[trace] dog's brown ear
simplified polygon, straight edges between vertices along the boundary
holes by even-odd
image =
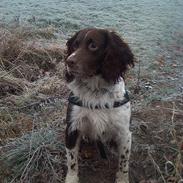
[[[108,39],[106,51],[104,59],[101,66],[101,73],[104,79],[109,82],[116,82],[118,81],[120,77],[124,77],[124,75],[130,66],[134,67],[134,56],[130,48],[127,43],[126,43],[121,39],[119,35],[118,35],[114,32],[108,32]]]

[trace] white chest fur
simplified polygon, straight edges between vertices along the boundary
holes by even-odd
[[[81,107],[74,105],[71,115],[71,131],[76,129],[80,131],[84,135],[88,136],[93,139],[99,138],[105,141],[114,138],[118,138],[116,137],[124,135],[121,133],[128,131],[129,127],[130,116],[131,116],[130,102],[116,108],[112,108],[115,101],[124,100],[125,88],[124,82],[122,78],[117,84],[111,84],[107,83],[102,79],[98,76],[93,77],[93,78],[81,81],[75,80],[68,85],[72,92],[82,100],[86,105],[94,106],[98,104],[104,109],[90,109],[85,107]],[[110,107],[108,110],[104,107],[107,103]]]

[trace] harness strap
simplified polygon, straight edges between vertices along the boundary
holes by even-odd
[[[82,100],[78,99],[80,98],[76,96],[73,96],[75,95],[71,92],[68,99],[69,103],[74,104],[72,105],[76,105],[82,107],[97,109],[103,109],[103,108],[102,106],[101,108],[100,104],[98,104],[93,107],[94,106],[88,106],[87,104],[87,106],[83,104]],[[127,90],[124,95],[124,99],[123,100],[115,101],[113,105],[113,108],[116,108],[121,106],[129,102],[130,100]],[[108,109],[111,107],[107,104],[105,104],[105,107],[103,107],[107,109]]]
[[[93,107],[87,106],[83,104],[82,100],[78,99],[80,98],[76,96],[73,96],[75,95],[71,92],[68,99],[69,103],[82,107],[97,109],[103,109],[99,104]],[[123,100],[115,101],[113,105],[113,108],[116,108],[121,106],[129,102],[130,100],[127,90],[124,95],[124,99]],[[97,145],[101,156],[102,158],[107,159],[107,157],[103,143],[99,141],[97,141]],[[106,105],[105,103],[105,108],[108,109],[110,108],[107,103]]]

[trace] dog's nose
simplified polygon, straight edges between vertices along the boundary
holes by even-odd
[[[74,65],[74,61],[71,59],[67,59],[66,62],[69,67],[73,67]]]
[[[76,60],[73,54],[69,56],[66,60],[66,62],[69,67],[73,67],[75,65],[76,61]]]

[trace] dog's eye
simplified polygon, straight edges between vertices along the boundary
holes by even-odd
[[[95,51],[99,48],[98,47],[94,42],[91,42],[88,46],[89,50],[94,51]]]
[[[79,42],[76,40],[73,44],[73,48],[74,50],[78,49],[79,45]]]

